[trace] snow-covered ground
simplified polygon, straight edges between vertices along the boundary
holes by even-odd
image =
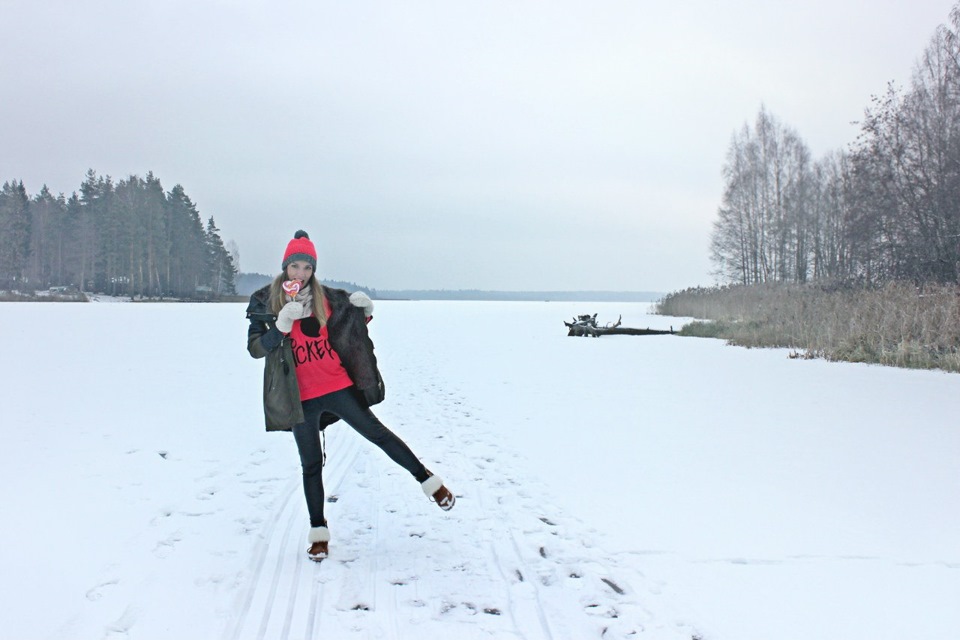
[[[387,400],[375,410],[456,491],[457,507],[446,514],[425,499],[416,483],[341,422],[327,430],[331,558],[318,566],[304,558],[307,523],[293,438],[262,431],[261,366],[246,354],[244,305],[1,303],[4,346],[0,483],[4,486],[0,535],[0,638],[273,639],[297,638],[526,639],[648,638],[721,640],[960,639],[960,375],[788,359],[784,350],[748,350],[676,336],[567,338],[562,321],[582,312],[640,327],[680,327],[681,319],[647,316],[647,304],[412,302],[379,302],[371,328],[387,387]]]

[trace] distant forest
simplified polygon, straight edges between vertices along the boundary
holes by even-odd
[[[921,283],[957,283],[960,276],[960,8],[957,4],[950,13],[950,25],[940,25],[917,63],[909,88],[903,91],[891,85],[866,108],[858,138],[846,149],[815,160],[800,135],[762,108],[752,127],[746,125],[732,138],[723,169],[725,189],[712,234],[712,258],[721,281],[731,284],[797,283],[831,281],[877,286],[894,280]]]
[[[30,196],[21,181],[7,181],[0,190],[0,290],[32,291],[61,287],[111,295],[206,299],[235,294],[236,267],[233,256],[225,247],[212,216],[204,224],[196,207],[179,183],[167,193],[152,172],[144,178],[133,175],[116,183],[89,170],[78,191],[68,197],[52,194],[45,185],[38,194]]]
[[[377,289],[351,282],[325,279],[321,281],[326,285],[351,291],[363,290],[375,299],[398,300],[451,300],[474,301],[563,301],[586,302],[653,302],[659,300],[664,294],[656,292],[606,291],[502,291],[480,290],[399,290]],[[255,273],[240,273],[236,280],[237,295],[249,295],[272,280],[271,276]]]

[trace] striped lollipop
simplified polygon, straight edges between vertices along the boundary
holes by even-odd
[[[301,281],[297,280],[290,280],[282,282],[282,287],[286,294],[293,298],[297,295],[301,288]]]

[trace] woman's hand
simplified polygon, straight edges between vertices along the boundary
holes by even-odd
[[[361,291],[357,291],[350,295],[349,300],[351,304],[362,309],[366,318],[372,317],[373,307],[373,303],[367,294]]]
[[[282,333],[287,334],[292,330],[294,321],[301,319],[303,312],[303,304],[295,301],[290,301],[281,308],[276,321],[276,326]]]

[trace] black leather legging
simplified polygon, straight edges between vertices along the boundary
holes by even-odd
[[[325,411],[338,416],[361,435],[384,451],[392,460],[412,474],[421,483],[430,475],[425,467],[406,444],[383,424],[368,408],[362,405],[352,388],[348,388],[303,402],[305,421],[292,428],[302,464],[304,492],[312,527],[325,525],[324,508],[325,500],[322,473],[324,459],[320,436],[320,417]]]

